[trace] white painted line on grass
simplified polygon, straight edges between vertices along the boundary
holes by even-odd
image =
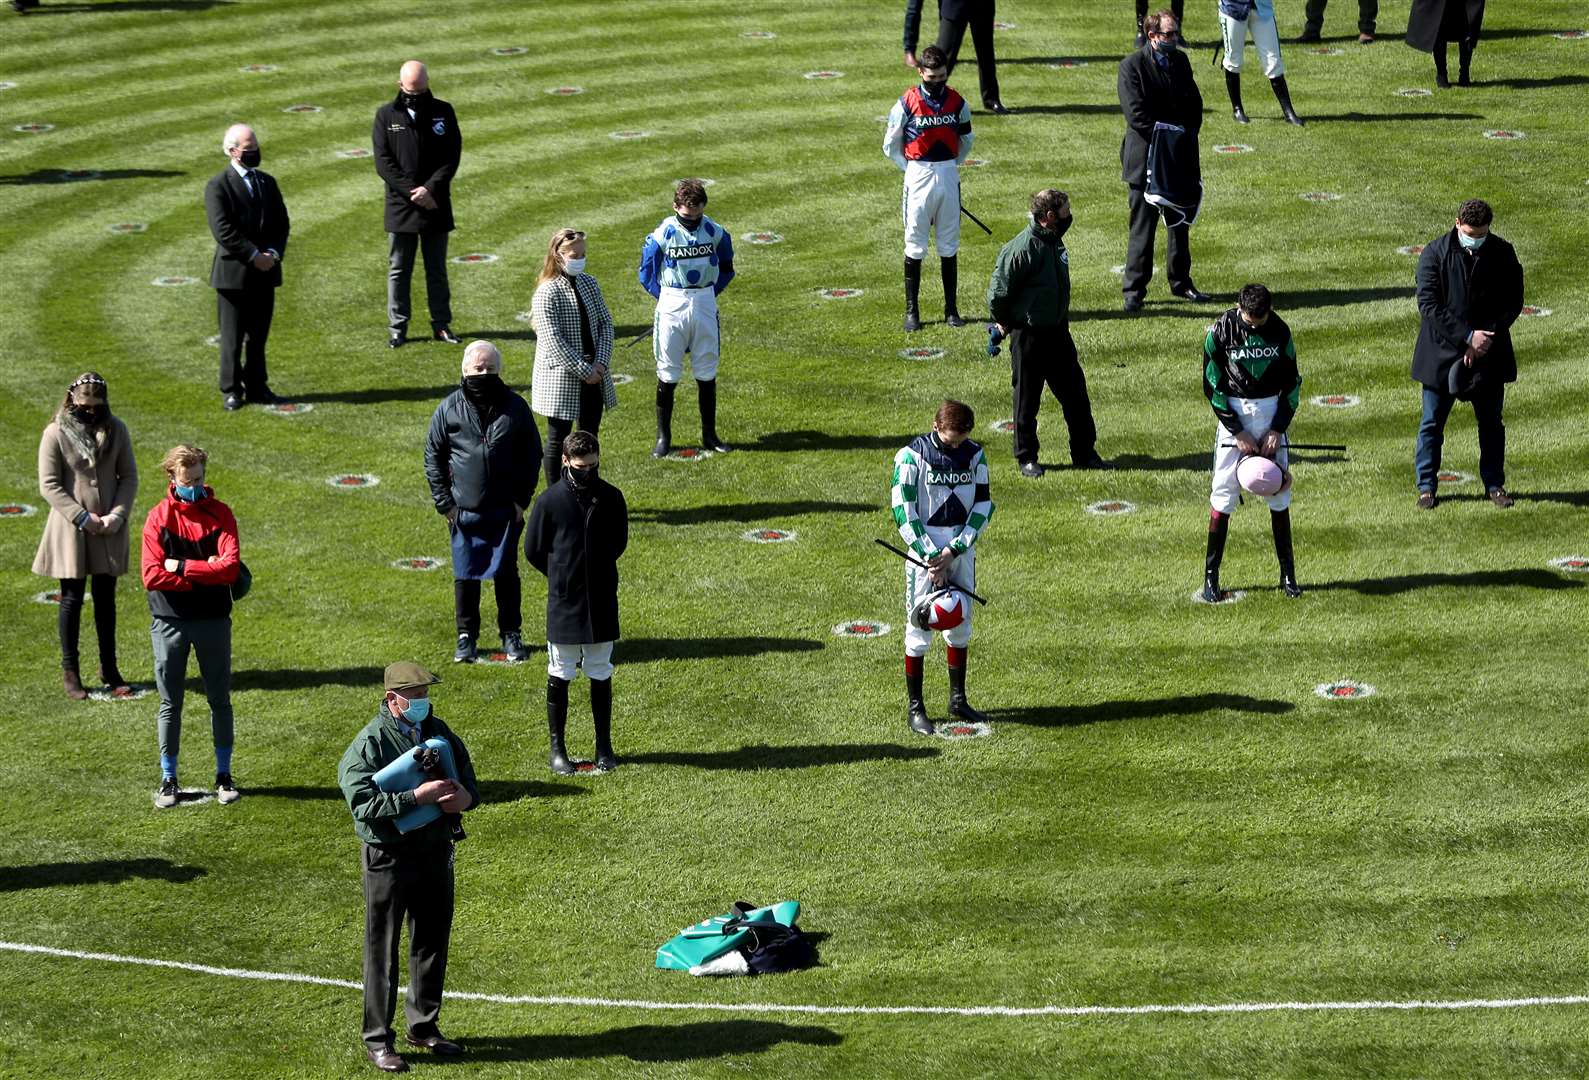
[[[1589,995],[1536,996],[1482,999],[1252,1002],[1069,1006],[818,1005],[810,1004],[681,1002],[556,995],[510,995],[447,991],[446,998],[512,1005],[561,1006],[666,1011],[826,1015],[903,1015],[1019,1017],[1036,1016],[1079,1016],[1194,1015],[1282,1012],[1437,1011],[1589,1005]],[[283,982],[362,990],[361,982],[286,972],[271,972],[49,947],[23,943],[0,941],[0,951],[5,951],[178,970],[256,981]]]

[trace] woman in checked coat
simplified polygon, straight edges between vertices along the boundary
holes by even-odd
[[[532,409],[547,419],[548,436],[544,445],[544,472],[548,488],[560,479],[563,441],[575,427],[596,434],[603,410],[618,406],[610,365],[614,341],[614,325],[596,279],[583,271],[586,260],[586,234],[571,228],[561,228],[552,235],[543,267],[538,277],[531,307],[532,325],[537,339],[532,386]]]

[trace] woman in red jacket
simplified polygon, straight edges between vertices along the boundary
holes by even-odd
[[[158,723],[162,778],[154,803],[162,809],[177,804],[179,791],[176,774],[188,652],[195,651],[211,712],[216,762],[216,793],[220,803],[232,803],[240,797],[231,777],[233,717],[229,694],[231,671],[231,587],[238,578],[240,563],[237,526],[232,512],[204,482],[207,452],[181,444],[168,452],[161,464],[169,480],[167,497],[151,509],[143,527],[141,569],[151,611],[156,683],[161,700]]]

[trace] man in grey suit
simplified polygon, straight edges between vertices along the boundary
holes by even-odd
[[[209,227],[217,243],[209,282],[216,291],[220,342],[220,389],[225,410],[235,411],[248,402],[267,404],[280,400],[269,389],[265,347],[274,311],[275,291],[282,282],[281,266],[290,230],[288,214],[275,178],[259,170],[260,148],[254,131],[246,124],[235,124],[227,129],[222,145],[230,165],[209,180],[205,192],[205,206]]]

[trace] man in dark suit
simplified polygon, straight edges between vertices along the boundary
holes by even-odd
[[[410,286],[416,251],[422,251],[433,338],[451,344],[461,343],[451,330],[450,292],[446,268],[448,235],[454,227],[449,188],[461,160],[461,138],[454,110],[449,104],[433,97],[428,87],[428,74],[424,64],[412,59],[401,66],[398,97],[376,110],[372,137],[376,170],[386,184],[385,227],[390,239],[388,293],[389,347],[396,348],[406,343],[410,318]]]
[[[1002,104],[997,77],[993,42],[995,6],[994,0],[938,0],[938,27],[936,43],[949,58],[950,74],[957,63],[959,49],[969,26],[976,55],[981,96],[984,108],[994,114],[1006,114],[1009,110]],[[906,65],[918,68],[916,53],[924,0],[907,0],[903,42]]]
[[[1162,10],[1149,15],[1143,23],[1149,41],[1143,48],[1126,56],[1119,64],[1117,90],[1126,125],[1121,151],[1122,179],[1128,185],[1129,227],[1127,256],[1122,288],[1126,313],[1140,311],[1153,270],[1153,250],[1159,211],[1145,199],[1148,150],[1156,122],[1182,126],[1194,151],[1202,120],[1203,103],[1187,56],[1177,48],[1180,23],[1170,11]],[[1200,303],[1212,299],[1194,286],[1190,275],[1189,222],[1167,227],[1168,279],[1172,294]]]
[[[1523,272],[1512,245],[1491,231],[1493,211],[1485,201],[1473,198],[1462,203],[1453,228],[1424,247],[1416,275],[1416,297],[1421,321],[1412,364],[1412,378],[1422,385],[1422,414],[1415,454],[1419,508],[1435,508],[1444,428],[1455,400],[1471,401],[1478,427],[1479,473],[1489,499],[1497,508],[1510,508],[1514,502],[1505,489],[1505,429],[1501,418],[1506,384],[1517,380],[1516,362],[1509,330],[1523,308],[1524,289]]]
[[[229,127],[222,143],[230,165],[209,180],[204,194],[208,224],[217,242],[209,284],[216,289],[220,342],[220,389],[225,410],[239,410],[246,401],[265,405],[280,400],[269,390],[265,348],[274,309],[275,291],[282,281],[281,261],[285,253],[290,227],[288,214],[275,178],[259,170],[260,150],[254,131],[244,123]]]

